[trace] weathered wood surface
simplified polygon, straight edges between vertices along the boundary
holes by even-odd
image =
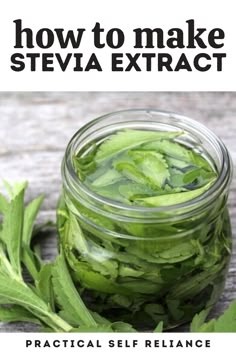
[[[69,140],[76,130],[91,119],[112,111],[131,108],[150,108],[176,112],[189,116],[203,123],[223,139],[231,153],[232,158],[236,167],[236,93],[159,93],[155,92],[141,93],[121,93],[117,92],[107,93],[0,93],[0,179],[15,180],[29,180],[29,187],[26,198],[30,199],[42,192],[47,196],[39,220],[55,219],[55,210],[61,184],[60,171],[60,165],[64,150]],[[213,316],[221,313],[232,299],[236,298],[236,242],[234,242],[234,250],[226,285],[225,291],[213,312]],[[232,183],[229,203],[234,237],[236,233],[236,173]],[[0,324],[0,332],[35,331],[35,326],[18,324],[5,325]],[[46,258],[53,258],[57,252],[55,235],[51,235],[44,245],[44,252]]]

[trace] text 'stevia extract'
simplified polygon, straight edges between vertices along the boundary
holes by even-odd
[[[196,27],[194,19],[189,19],[184,24],[184,28],[171,28],[167,31],[160,28],[135,28],[132,32],[133,39],[132,48],[132,52],[122,52],[121,49],[125,43],[125,33],[119,28],[104,29],[98,21],[91,30],[93,40],[94,52],[90,53],[79,51],[82,42],[86,40],[86,34],[87,30],[84,28],[78,28],[75,30],[66,30],[62,28],[42,28],[36,31],[23,26],[21,18],[14,21],[15,31],[15,41],[14,48],[19,50],[11,55],[11,69],[16,72],[20,72],[24,70],[50,72],[57,70],[64,72],[67,70],[78,72],[98,71],[109,70],[113,72],[146,71],[172,71],[176,72],[181,71],[196,71],[205,72],[212,70],[219,72],[223,70],[223,63],[227,53],[221,52],[224,46],[225,32],[220,28],[209,29]],[[112,49],[111,54],[109,67],[104,68],[99,58],[99,51],[106,47]],[[71,52],[63,51],[57,52],[49,51],[54,45],[64,50],[69,48]],[[193,55],[193,50],[195,50],[196,55]]]

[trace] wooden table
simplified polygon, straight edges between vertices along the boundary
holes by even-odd
[[[55,210],[61,184],[60,171],[60,165],[65,148],[72,135],[86,122],[105,113],[128,108],[149,108],[177,112],[191,117],[203,123],[223,139],[231,153],[232,158],[236,167],[236,93],[160,93],[156,92],[138,93],[131,92],[121,93],[117,92],[105,93],[88,92],[82,93],[0,93],[0,179],[15,180],[29,180],[29,187],[27,193],[27,201],[41,193],[45,193],[45,201],[39,220],[55,219]],[[213,312],[213,316],[221,313],[236,296],[236,243],[234,243],[234,251],[227,280],[225,291]],[[230,201],[230,211],[232,220],[233,234],[236,234],[236,175],[231,186]],[[29,331],[34,331],[36,327],[26,324],[16,324],[6,325],[0,324],[0,332]],[[48,258],[54,257],[57,252],[55,235],[52,235],[44,245],[44,255]]]

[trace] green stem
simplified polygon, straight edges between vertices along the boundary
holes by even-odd
[[[56,314],[51,314],[48,316],[51,323],[48,323],[44,322],[48,325],[56,332],[69,332],[74,328],[70,325],[64,320]]]

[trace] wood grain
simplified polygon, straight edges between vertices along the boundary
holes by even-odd
[[[123,93],[115,92],[108,92],[58,93],[49,92],[35,93],[27,92],[23,93],[0,93],[0,179],[15,180],[29,180],[29,187],[26,198],[30,199],[43,192],[46,197],[42,212],[39,217],[39,221],[50,219],[55,220],[55,210],[61,184],[60,171],[60,165],[66,145],[73,134],[85,123],[96,117],[113,111],[131,108],[149,108],[177,112],[188,116],[200,121],[221,137],[230,151],[234,163],[236,167],[236,93],[208,93],[194,92],[168,93],[148,92],[144,93],[127,92]],[[230,301],[236,298],[236,245],[234,241],[234,250],[224,293],[213,311],[212,316],[218,315],[226,308]],[[236,178],[234,177],[232,182],[229,203],[234,236],[236,232]],[[16,324],[6,325],[0,324],[0,332],[28,332],[36,330],[34,326],[26,324]],[[56,235],[52,234],[44,244],[44,256],[50,260],[57,254]],[[182,327],[180,331],[185,331],[187,327]]]

